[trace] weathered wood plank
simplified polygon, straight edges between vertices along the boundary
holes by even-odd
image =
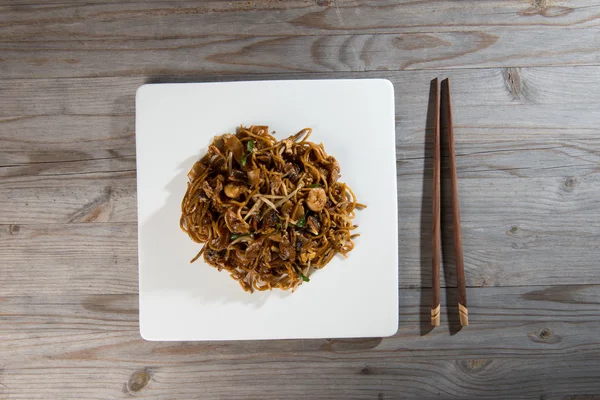
[[[0,399],[63,399],[176,398],[280,399],[518,398],[590,400],[599,396],[600,273],[596,267],[600,233],[599,173],[600,149],[600,67],[518,68],[524,66],[599,65],[600,1],[535,1],[291,0],[73,1],[0,1]],[[135,88],[146,82],[348,77],[390,77],[396,88],[397,151],[399,192],[400,331],[391,338],[239,342],[145,343],[138,334],[134,102]],[[449,76],[452,82],[471,325],[457,333],[454,289],[443,289],[443,327],[429,333],[430,269],[430,158],[425,131],[429,81],[435,76]],[[444,287],[455,284],[450,250],[445,252]],[[444,230],[444,243],[450,243],[450,231]]]
[[[529,214],[546,215],[554,210],[566,213],[586,211],[591,217],[596,211],[598,168],[598,139],[574,142],[558,140],[544,144],[540,141],[477,143],[462,140],[459,144],[458,169],[469,210],[480,218],[485,216],[487,206],[490,201],[499,212],[490,213],[497,219],[501,211],[511,215],[510,208],[517,205]],[[25,162],[26,158],[46,161],[14,165],[0,168],[0,223],[9,224],[62,223],[73,222],[73,216],[102,200],[106,195],[116,208],[97,221],[135,222],[135,160],[130,156],[111,158],[114,153],[101,151],[93,154],[75,151],[36,151],[25,153],[0,153],[9,162]],[[399,148],[398,174],[400,193],[401,220],[405,221],[420,211],[417,207],[423,196],[423,188],[430,184],[431,158],[406,158],[423,156],[423,147],[402,145]],[[491,197],[485,197],[487,202],[480,207],[478,202],[482,200],[479,190],[491,191]],[[96,154],[108,156],[96,158]]]
[[[60,360],[72,360],[85,359],[99,361],[108,360],[151,364],[162,361],[201,361],[235,359],[242,353],[291,355],[299,352],[329,354],[352,354],[365,351],[375,356],[382,352],[395,352],[400,357],[431,358],[446,360],[475,358],[485,354],[499,358],[509,358],[521,352],[525,355],[541,359],[558,356],[582,357],[597,356],[600,350],[595,332],[599,325],[600,306],[598,285],[485,288],[469,288],[469,308],[474,322],[455,336],[448,335],[448,329],[457,321],[453,315],[457,312],[453,304],[442,312],[442,326],[430,332],[428,302],[431,291],[404,288],[399,291],[401,305],[399,332],[391,338],[316,340],[201,342],[196,343],[174,342],[146,342],[138,336],[138,294],[112,295],[73,294],[22,296],[3,296],[0,302],[1,316],[6,323],[0,326],[0,331],[7,340],[0,342],[0,347],[6,360],[18,361],[21,352],[11,344],[10,340],[20,339],[25,348],[32,347],[40,336],[46,338],[30,362],[42,363],[49,359]],[[497,348],[488,348],[502,330],[506,341]],[[551,330],[538,338],[538,329]],[[444,306],[449,291],[442,293]],[[448,324],[448,313],[452,318]]]
[[[510,398],[596,400],[597,396],[588,395],[598,391],[597,377],[600,371],[596,360],[553,359],[551,364],[522,359],[504,360],[478,359],[463,361],[448,361],[430,360],[419,362],[394,358],[392,353],[389,360],[372,361],[364,358],[334,357],[330,359],[315,358],[308,356],[280,357],[275,360],[261,357],[222,363],[213,362],[172,364],[143,367],[118,364],[82,362],[74,365],[13,368],[4,371],[3,380],[8,388],[0,388],[0,395],[7,395],[11,399],[43,400],[48,398],[105,400],[138,398],[149,399],[182,398],[205,399],[252,399],[271,400],[283,398],[336,400],[341,398],[362,400],[383,399],[407,399],[416,398],[428,400],[444,398],[479,399],[505,399]]]
[[[12,80],[0,80],[0,85],[3,95],[0,99],[0,113],[2,124],[24,123],[37,129],[38,134],[34,140],[43,143],[49,141],[44,137],[43,124],[48,123],[57,125],[63,120],[65,115],[79,115],[101,117],[112,117],[108,119],[90,119],[68,123],[66,127],[82,128],[85,133],[85,128],[98,121],[102,124],[110,124],[107,130],[117,129],[130,122],[134,107],[135,89],[145,82],[143,78],[134,78],[127,80],[106,78],[97,80],[88,79]],[[114,117],[128,115],[128,120],[124,121]],[[51,140],[59,140],[55,137]]]
[[[131,104],[127,105],[127,115],[79,115],[65,114],[57,109],[48,109],[46,115],[32,115],[27,112],[27,107],[14,107],[12,116],[0,118],[0,166],[53,161],[70,161],[131,155],[135,155],[134,110],[133,98],[131,98]],[[76,100],[77,94],[63,93],[69,99],[60,100],[59,88],[41,88],[43,95],[19,92],[15,86],[11,94],[13,100],[25,104],[42,106],[43,101],[67,103]],[[8,106],[9,98],[2,100],[3,105]],[[119,110],[126,106],[113,106]],[[130,85],[130,90],[135,91],[136,87]],[[100,89],[101,84],[91,90]],[[82,82],[77,83],[81,85],[86,85]]]
[[[583,394],[598,391],[598,337],[600,306],[597,285],[556,287],[469,289],[469,306],[473,324],[454,335],[448,335],[445,309],[441,327],[429,333],[429,291],[401,289],[400,331],[392,338],[231,342],[167,343],[142,341],[137,332],[137,295],[82,295],[2,297],[0,308],[3,363],[3,390],[13,398],[35,398],[39,395],[66,398],[123,398],[136,394],[145,398],[184,397],[193,393],[195,398],[214,398],[224,394],[229,398],[280,398],[281,394],[303,398],[377,398],[381,392],[385,398],[453,396],[502,398]],[[146,370],[152,378],[137,391],[121,390]]]
[[[597,200],[600,114],[600,67],[451,70],[454,105],[468,281],[471,286],[494,286],[536,284],[598,283],[593,249],[597,248],[599,228],[595,222],[600,211]],[[22,285],[36,286],[29,280],[52,266],[56,272],[45,292],[68,290],[60,287],[61,274],[69,275],[76,293],[88,290],[79,265],[83,257],[77,257],[79,246],[88,249],[90,242],[76,230],[63,225],[53,228],[44,224],[78,222],[124,222],[130,248],[135,249],[135,188],[133,94],[142,78],[36,80],[44,96],[38,96],[34,84],[26,80],[0,81],[6,84],[9,96],[0,98],[1,110],[6,116],[0,126],[0,175],[0,223],[5,224],[4,232],[23,224],[23,231],[49,231],[48,236],[32,234],[41,258],[28,264],[28,235],[9,243],[17,245],[6,259],[13,263],[4,290],[19,294]],[[428,260],[430,206],[429,194],[431,169],[424,132],[429,72],[417,71],[390,74],[397,93],[397,154],[398,160],[401,287],[429,286]],[[111,279],[101,273],[93,284],[99,294],[106,283],[113,293],[135,292],[135,260],[130,249],[116,250],[119,274],[130,277],[116,287],[102,279]],[[90,271],[101,270],[115,260],[109,260],[122,237],[111,237],[111,228],[95,227],[90,231],[105,237],[92,256],[85,260]],[[51,235],[65,235],[75,241],[71,258],[56,257]],[[451,267],[445,284],[453,285],[453,273]],[[580,103],[585,91],[588,104]],[[386,74],[372,73],[365,76],[380,77]],[[357,74],[339,75],[353,78]]]
[[[443,71],[414,71],[387,73],[299,74],[285,75],[278,78],[389,78],[395,86],[397,117],[402,143],[406,142],[407,133],[422,135],[428,98],[427,87],[433,76],[449,76],[452,81],[453,103],[456,109],[458,127],[469,128],[462,120],[471,120],[473,130],[488,128],[488,135],[478,135],[480,140],[504,140],[503,132],[511,133],[520,128],[528,128],[518,134],[526,134],[525,138],[545,134],[545,130],[561,134],[596,129],[599,117],[595,103],[600,102],[600,67],[567,67],[563,68],[519,68]],[[22,150],[24,143],[48,150],[54,145],[65,150],[84,144],[88,150],[97,149],[104,144],[119,148],[133,144],[134,91],[147,80],[143,78],[95,78],[91,79],[78,79],[0,80],[4,96],[0,97],[0,126],[3,134],[0,138],[3,151]],[[218,80],[213,77],[188,75],[175,78],[158,79],[165,81],[179,81]],[[60,128],[64,130],[59,138],[49,133]],[[229,78],[238,80],[250,77],[235,76]],[[278,77],[265,74],[264,79]],[[71,119],[71,115],[78,115],[80,119]],[[84,143],[78,143],[78,138],[86,139]]]
[[[135,224],[68,224],[44,226],[5,225],[0,229],[2,264],[0,271],[0,279],[3,283],[1,291],[2,295],[16,295],[26,293],[135,293],[137,289],[137,228]],[[103,219],[103,213],[110,212],[111,202],[106,195],[107,200],[90,207],[87,213],[75,214],[73,218],[84,220]]]
[[[513,179],[494,179],[485,185],[475,180],[460,181],[460,193],[470,193],[462,199],[462,219],[466,276],[468,286],[504,286],[600,283],[595,254],[600,234],[600,208],[595,191],[588,187],[597,186],[597,179],[565,185],[563,180],[531,179],[517,181]],[[2,292],[7,295],[16,295],[32,289],[40,293],[135,293],[137,289],[137,231],[135,223],[22,225],[14,222],[0,229],[0,252],[3,256]],[[403,183],[399,193],[399,266],[401,287],[430,287],[430,222],[429,199],[422,197],[422,180],[410,180]],[[133,195],[122,200],[115,192],[104,192],[81,209],[66,216],[72,222],[118,221],[119,217],[135,218]],[[455,285],[451,258],[447,258],[446,277],[441,279],[443,285]],[[444,228],[444,243],[451,243],[451,230]],[[445,206],[442,217],[448,219],[450,210]],[[43,286],[35,279],[44,276]],[[118,210],[119,204],[130,207]]]
[[[210,74],[185,74],[180,76],[67,79],[40,79],[36,80],[20,79],[0,80],[3,95],[0,99],[0,123],[4,126],[26,126],[38,133],[36,142],[45,142],[39,136],[44,134],[46,124],[53,126],[63,125],[74,130],[80,129],[84,133],[97,124],[108,131],[127,129],[133,130],[134,100],[136,89],[145,82],[174,82],[219,81],[253,79],[384,78],[392,80],[396,90],[396,107],[399,111],[421,109],[427,104],[429,81],[436,76],[450,77],[452,81],[453,103],[459,113],[465,106],[472,110],[489,107],[510,106],[516,110],[521,109],[534,119],[528,126],[532,128],[552,128],[554,123],[539,124],[542,116],[552,117],[553,113],[540,108],[531,112],[532,108],[547,105],[571,107],[584,107],[600,101],[600,67],[593,66],[547,68],[534,67],[524,68],[505,68],[386,72],[354,73],[285,74],[281,75],[265,74],[259,77],[247,75],[217,76]],[[587,119],[580,118],[571,128],[586,128]],[[89,118],[75,121],[66,119],[72,115]],[[587,117],[596,118],[598,113],[591,112]],[[513,120],[507,119],[504,124],[508,128]],[[586,102],[580,101],[584,92]],[[399,114],[403,118],[409,115]]]
[[[569,147],[531,150],[504,150],[499,149],[474,155],[470,154],[458,156],[458,171],[461,178],[460,185],[466,215],[482,224],[491,220],[500,223],[509,224],[533,217],[533,221],[542,226],[560,221],[565,227],[580,226],[583,220],[598,216],[597,187],[599,178],[597,157],[581,160],[587,153],[583,151],[569,155]],[[12,173],[20,173],[24,175],[5,175],[0,183],[0,224],[26,224],[84,222],[136,222],[136,190],[135,173],[128,162],[96,159],[92,162],[55,162],[0,169],[0,177],[7,170]],[[400,220],[414,228],[420,226],[418,221],[423,211],[428,216],[427,206],[422,209],[422,202],[430,203],[431,159],[411,159],[398,162]],[[91,212],[98,207],[103,211],[95,214]],[[560,213],[549,219],[553,212]]]
[[[0,71],[4,78],[70,77],[234,73],[251,74],[293,72],[400,70],[406,69],[509,66],[594,64],[600,59],[597,43],[598,29],[594,24],[600,10],[600,4],[582,1],[561,5],[548,5],[539,3],[490,1],[470,3],[471,12],[464,12],[464,2],[394,2],[390,0],[373,2],[343,1],[310,2],[294,1],[222,2],[146,3],[33,5],[9,8],[0,26],[0,48],[3,54]]]
[[[135,156],[130,155],[124,156],[119,156],[116,152],[109,156],[97,158],[93,156],[81,155],[81,159],[76,158],[80,155],[74,154],[74,160],[56,162],[38,161],[35,160],[35,153],[28,153],[30,161],[21,164],[11,165],[7,165],[0,167],[0,177],[5,183],[21,177],[48,177],[64,175],[82,175],[107,172],[134,172],[136,167],[135,160]],[[50,158],[47,153],[38,158],[43,159]]]
[[[83,362],[67,366],[16,367],[5,370],[3,379],[8,389],[3,388],[1,394],[7,394],[12,399],[45,399],[50,398],[73,399],[128,399],[133,396],[146,399],[184,398],[205,399],[281,399],[283,394],[287,397],[297,399],[391,399],[488,398],[492,399],[527,398],[596,400],[596,397],[585,397],[598,390],[597,377],[600,370],[594,360],[551,359],[552,365],[543,362],[519,359],[506,360],[478,359],[463,361],[449,361],[429,360],[418,362],[395,358],[390,353],[390,359],[374,361],[367,358],[334,356],[331,360],[306,356],[280,357],[275,360],[259,356],[248,359],[221,363],[216,362],[171,364],[142,367],[118,364]]]
[[[108,173],[90,173],[84,174],[76,173],[59,176],[28,177],[21,179],[17,183],[3,185],[0,189],[0,224],[57,223],[100,222],[127,222],[136,223],[137,215],[135,172],[110,172]]]
[[[242,25],[246,35],[310,35],[316,33],[342,34],[357,31],[368,33],[411,33],[483,30],[505,28],[513,31],[535,29],[542,31],[562,27],[581,28],[594,26],[600,12],[600,5],[594,1],[584,0],[560,1],[549,3],[490,1],[469,3],[469,12],[465,12],[465,4],[459,0],[441,2],[437,1],[387,0],[368,1],[360,0],[319,1],[305,0],[212,1],[184,0],[175,4],[162,0],[154,0],[145,2],[127,1],[80,2],[71,0],[40,3],[36,1],[11,1],[6,5],[0,5],[1,14],[0,37],[5,40],[39,41],[40,36],[47,40],[101,39],[108,38],[192,37],[219,32],[226,35],[238,35]],[[159,33],[149,30],[150,21],[158,20],[164,25]],[[69,30],[56,29],[63,26]]]
[[[288,74],[281,75],[265,74],[260,77],[240,75],[215,77],[209,74],[201,75],[190,74],[177,77],[149,78],[137,77],[125,78],[53,79],[28,80],[24,79],[0,80],[3,95],[0,99],[0,124],[8,135],[16,128],[27,127],[35,137],[27,139],[39,144],[47,143],[43,134],[49,135],[45,127],[65,126],[66,133],[79,130],[81,134],[89,133],[95,125],[108,132],[133,130],[133,123],[135,90],[145,82],[181,82],[255,79],[389,78],[396,88],[396,107],[400,118],[409,118],[412,112],[424,108],[428,100],[427,88],[432,77],[439,76],[449,77],[452,81],[453,103],[460,114],[466,107],[470,113],[482,108],[486,114],[480,111],[479,122],[484,128],[485,118],[510,110],[515,110],[528,128],[557,128],[556,119],[552,119],[554,114],[541,106],[563,106],[563,128],[577,129],[592,128],[598,113],[588,107],[600,101],[600,66],[579,67],[542,68],[496,68],[475,70],[380,72],[358,73]],[[587,118],[567,119],[579,107]],[[500,128],[509,129],[515,125],[513,119],[506,119]],[[132,137],[124,135],[119,139],[132,144]],[[7,140],[3,149],[14,149]],[[419,121],[424,122],[425,111],[421,111]],[[68,119],[73,115],[81,116],[80,120]],[[494,112],[495,107],[507,107]],[[93,146],[95,138],[91,138],[89,144]],[[586,102],[580,101],[584,92]],[[526,115],[533,120],[525,120]]]
[[[590,65],[597,64],[600,56],[596,40],[600,32],[598,28],[568,30],[561,29],[551,33],[538,31],[460,32],[420,34],[397,34],[317,36],[273,36],[250,37],[209,36],[191,39],[168,39],[144,43],[145,50],[140,49],[139,40],[87,41],[82,48],[80,40],[64,42],[9,42],[0,48],[6,58],[0,65],[0,72],[4,78],[90,77],[119,76],[156,76],[190,74],[249,74],[302,72],[365,71],[454,68],[475,68],[509,66]],[[553,46],[531,49],[531,44],[547,43]],[[115,53],[119,53],[119,63],[113,63]],[[523,49],[519,54],[514,49]]]
[[[583,0],[557,1],[550,3],[491,1],[468,3],[469,12],[465,12],[465,4],[459,0],[447,1],[379,0],[287,0],[224,1],[214,0],[182,0],[176,4],[163,0],[152,0],[143,2],[110,0],[99,2],[70,0],[50,1],[42,3],[35,0],[1,1],[3,27],[17,26],[30,28],[32,31],[2,32],[16,39],[37,39],[33,32],[42,33],[35,25],[67,23],[72,25],[73,32],[94,38],[79,23],[85,21],[113,23],[110,27],[135,30],[149,18],[161,17],[163,21],[173,23],[173,32],[182,35],[221,32],[228,34],[240,33],[235,27],[243,26],[248,33],[261,34],[275,34],[281,32],[293,34],[305,34],[313,32],[329,32],[336,33],[357,30],[370,33],[445,31],[449,29],[460,29],[506,27],[514,30],[535,28],[542,30],[558,26],[583,27],[593,26],[600,10],[600,6],[595,1]],[[66,38],[65,32],[56,31],[45,32],[48,38]],[[115,23],[126,18],[134,26],[123,26]],[[102,27],[104,33],[115,35],[115,31]],[[188,25],[190,20],[197,22],[192,28]],[[224,21],[228,22],[227,26],[218,25]]]

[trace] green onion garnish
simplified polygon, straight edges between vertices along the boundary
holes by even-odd
[[[310,280],[307,276],[303,275],[299,268],[294,265],[294,270],[295,268],[296,272],[301,279],[305,282],[309,282]]]
[[[304,216],[298,220],[296,224],[297,227],[302,228],[306,225],[306,216]]]
[[[300,272],[298,272],[299,277],[305,282],[309,282],[311,280],[306,276],[304,275]]]

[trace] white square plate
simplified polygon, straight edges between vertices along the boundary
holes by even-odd
[[[141,86],[136,93],[136,120],[140,327],[141,335],[147,340],[229,340],[390,336],[398,330],[397,212],[394,105],[393,86],[388,80],[322,80],[171,84],[154,84]],[[200,260],[189,264],[200,249],[179,227],[181,201],[186,190],[188,171],[206,150],[215,135],[234,132],[241,125],[268,125],[280,140],[308,126],[314,129],[310,141],[324,144],[327,152],[337,158],[341,167],[341,181],[347,183],[368,209],[357,211],[355,220],[360,234],[347,260],[338,255],[326,266],[312,274],[310,282],[304,283],[293,293],[277,290],[247,294],[225,271],[221,272]]]

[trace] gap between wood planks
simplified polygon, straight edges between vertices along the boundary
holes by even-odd
[[[92,158],[82,159],[68,160],[60,161],[62,160],[52,161],[39,161],[27,163],[10,164],[4,165],[0,165],[0,168],[20,167],[27,166],[42,164],[68,163],[83,162],[90,161],[113,160],[121,159],[122,158],[134,157],[137,155],[134,153],[132,154],[127,154],[111,157]],[[71,175],[71,173],[66,173],[64,174],[42,175],[45,176],[52,176],[67,175]],[[128,172],[132,170],[120,170],[119,172]],[[99,171],[102,172],[112,172],[110,171]]]
[[[102,174],[121,173],[132,172],[136,172],[136,169],[122,169],[124,170],[119,170],[107,171],[103,170],[95,171],[77,172],[57,173],[38,175],[33,175],[31,176],[44,177],[70,176],[87,175],[102,173]],[[3,168],[9,168],[8,166]],[[26,174],[21,176],[27,176]],[[30,164],[24,164],[27,165],[32,165]],[[57,163],[62,163],[61,161]]]
[[[589,63],[551,64],[544,65],[536,64],[521,64],[523,63],[474,66],[470,65],[445,66],[436,66],[410,69],[389,69],[384,71],[375,69],[359,70],[302,71],[264,72],[249,72],[242,74],[236,71],[210,71],[203,74],[192,71],[179,71],[165,72],[163,68],[158,71],[149,71],[145,72],[135,71],[131,73],[119,73],[93,74],[84,76],[28,77],[0,77],[0,82],[19,80],[36,81],[49,80],[53,81],[68,80],[81,80],[111,78],[141,78],[140,84],[163,83],[196,83],[248,81],[269,80],[284,80],[321,79],[344,79],[379,78],[386,79],[388,75],[401,73],[428,72],[433,76],[447,72],[463,70],[491,70],[507,68],[530,68],[543,69],[600,67],[600,62],[591,62]],[[62,114],[60,115],[94,116],[123,116],[129,114]],[[27,118],[41,116],[58,115],[55,113],[22,117]]]

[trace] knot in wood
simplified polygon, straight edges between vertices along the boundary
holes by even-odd
[[[563,339],[558,335],[556,335],[550,328],[544,327],[546,328],[542,328],[536,332],[532,333],[529,335],[532,341],[538,343],[551,344],[555,344],[561,341]]]
[[[573,177],[568,177],[564,182],[562,186],[562,189],[565,191],[569,192],[573,191],[574,188],[578,186],[579,182],[578,182],[577,178]]]
[[[503,71],[503,75],[506,87],[509,93],[514,100],[519,100],[521,96],[522,89],[522,85],[520,73],[518,68],[505,68]]]
[[[133,373],[129,379],[127,383],[127,389],[131,392],[138,392],[146,386],[150,380],[150,374],[147,368],[140,370]]]
[[[366,366],[361,369],[360,374],[363,375],[370,375],[374,372],[369,368],[370,367],[366,365]]]
[[[539,338],[543,340],[546,340],[552,337],[552,331],[548,328],[542,328],[538,333]]]
[[[492,363],[492,360],[486,359],[471,359],[467,360],[459,361],[458,364],[461,370],[469,374],[474,374],[482,371]]]

